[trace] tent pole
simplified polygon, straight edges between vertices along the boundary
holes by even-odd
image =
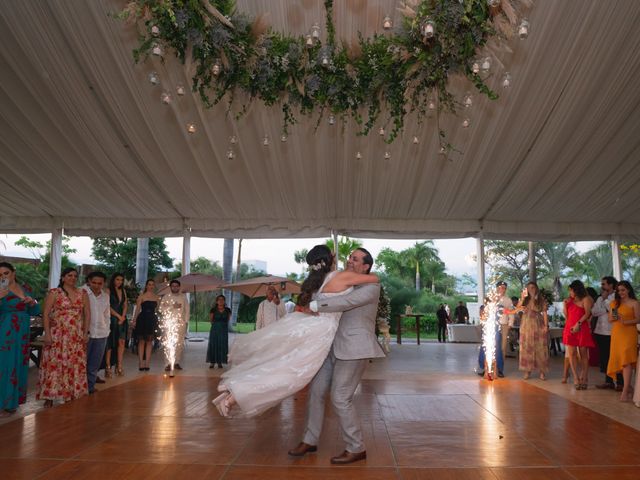
[[[484,302],[485,294],[485,263],[484,244],[484,240],[481,234],[476,240],[477,266],[477,288],[478,302],[481,306]]]
[[[619,281],[623,280],[622,275],[622,271],[620,253],[619,242],[619,238],[617,237],[611,241],[612,254],[613,266],[613,274],[615,278]]]
[[[51,234],[50,264],[49,269],[49,289],[56,288],[59,284],[61,272],[62,258],[62,248],[63,228],[59,228],[54,230]]]

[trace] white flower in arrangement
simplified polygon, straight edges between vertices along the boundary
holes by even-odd
[[[308,270],[309,271],[318,271],[320,270],[324,267],[326,267],[326,263],[322,260],[320,262],[312,265],[309,265]]]

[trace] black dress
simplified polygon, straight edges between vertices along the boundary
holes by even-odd
[[[146,340],[151,340],[155,337],[158,324],[158,320],[156,315],[157,301],[144,301],[141,305],[141,310],[137,317],[134,332],[134,336],[139,339]]]
[[[110,316],[110,333],[107,344],[107,349],[117,350],[118,346],[119,340],[124,340],[126,345],[128,329],[128,321],[126,320],[120,325],[116,316]],[[126,301],[126,296],[123,291],[122,297],[119,299],[115,290],[110,293],[110,308],[117,312],[118,314],[122,315]]]

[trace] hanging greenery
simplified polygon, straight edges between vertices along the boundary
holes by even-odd
[[[271,30],[262,17],[252,19],[237,11],[232,0],[133,0],[118,17],[134,20],[140,34],[140,45],[133,51],[135,62],[144,61],[151,54],[174,54],[183,62],[192,81],[192,90],[198,93],[204,105],[209,108],[225,97],[232,101],[237,90],[248,93],[251,99],[259,99],[269,106],[280,103],[283,111],[283,134],[296,122],[296,114],[328,113],[353,118],[361,127],[360,134],[367,135],[385,112],[384,124],[392,122],[385,140],[391,143],[404,127],[405,115],[416,111],[420,120],[435,106],[436,117],[442,111],[455,113],[458,102],[447,86],[451,73],[463,73],[480,92],[493,100],[498,97],[486,84],[481,72],[472,68],[478,51],[492,37],[502,39],[513,35],[521,15],[518,10],[530,6],[530,0],[407,0],[401,3],[402,23],[390,34],[377,34],[370,38],[359,37],[356,44],[336,45],[333,18],[333,0],[325,0],[326,22],[326,42],[320,41],[320,35],[292,36]],[[445,147],[444,133],[440,131],[441,146]]]

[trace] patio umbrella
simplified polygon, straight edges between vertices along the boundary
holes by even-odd
[[[180,292],[185,293],[192,293],[194,296],[194,310],[195,312],[196,300],[196,293],[217,290],[221,288],[225,281],[216,276],[199,273],[190,273],[177,278],[176,280],[180,281],[181,287]],[[165,283],[158,292],[158,295],[163,295],[169,293],[170,291],[169,283]],[[198,330],[198,317],[196,312],[196,330]]]
[[[251,298],[263,296],[266,296],[267,287],[274,286],[279,294],[296,294],[300,293],[300,284],[290,279],[283,277],[269,275],[267,276],[256,277],[229,284],[223,285],[221,288],[239,292]]]

